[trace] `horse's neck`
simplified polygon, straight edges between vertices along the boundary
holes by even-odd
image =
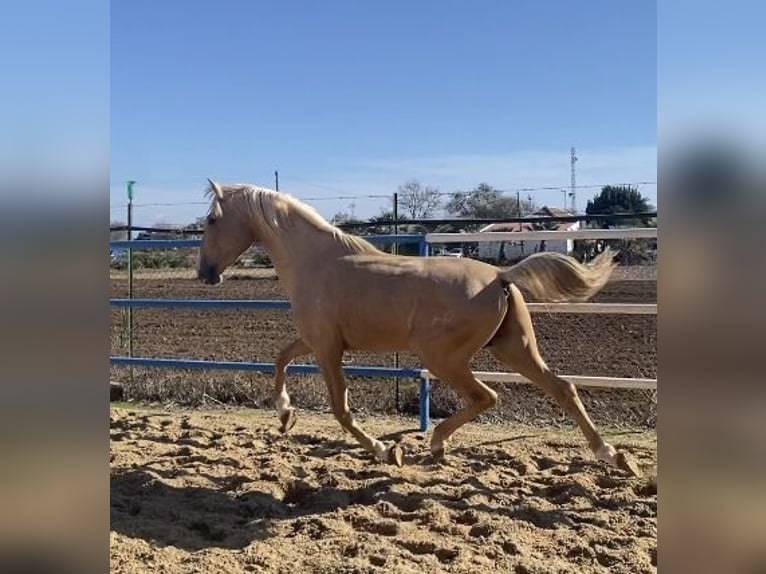
[[[310,269],[317,263],[347,254],[347,249],[338,242],[331,230],[321,229],[306,221],[298,220],[290,230],[280,230],[263,239],[262,243],[268,252],[278,276],[284,283],[292,297],[294,287],[300,279],[301,273]]]

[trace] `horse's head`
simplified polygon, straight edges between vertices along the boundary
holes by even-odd
[[[218,184],[209,179],[212,202],[205,226],[203,238],[198,261],[197,274],[198,278],[208,284],[216,284],[222,281],[221,273],[231,265],[255,240],[251,224],[248,217],[247,210],[236,204],[241,201],[241,194],[233,193],[229,190],[226,191]]]

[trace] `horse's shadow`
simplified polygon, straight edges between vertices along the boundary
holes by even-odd
[[[319,537],[326,528],[320,516],[353,506],[367,507],[382,503],[384,508],[393,508],[402,516],[409,516],[436,503],[446,508],[457,524],[473,524],[461,521],[463,517],[474,517],[477,512],[502,515],[548,529],[576,527],[579,522],[591,520],[580,511],[572,513],[571,500],[561,500],[561,493],[540,491],[530,495],[537,499],[542,497],[558,503],[556,509],[544,510],[515,494],[492,488],[473,477],[461,482],[461,494],[457,496],[438,490],[444,483],[424,484],[420,492],[401,492],[396,486],[407,481],[380,472],[366,473],[364,483],[357,487],[343,488],[328,486],[315,487],[301,480],[292,481],[284,492],[273,493],[263,490],[236,491],[237,485],[221,484],[221,488],[170,485],[159,479],[160,475],[149,469],[137,468],[114,473],[111,479],[111,530],[133,538],[140,538],[159,546],[173,546],[193,551],[211,547],[241,549],[258,540],[290,535],[284,526],[289,520],[293,529],[301,528],[310,534],[315,530]],[[360,526],[367,529],[379,526],[376,522]]]
[[[539,528],[577,527],[578,522],[594,520],[580,512],[571,513],[575,497],[588,500],[592,508],[627,508],[634,503],[615,497],[602,498],[565,478],[599,463],[578,459],[551,467],[555,461],[532,458],[532,476],[525,476],[529,464],[500,449],[486,449],[530,437],[523,435],[500,441],[487,441],[475,447],[458,447],[451,453],[467,468],[501,465],[516,473],[520,485],[509,484],[504,488],[484,483],[476,476],[469,476],[458,483],[445,483],[443,477],[421,484],[417,492],[402,492],[397,486],[409,481],[390,474],[383,468],[340,471],[349,479],[360,484],[344,488],[330,485],[312,486],[299,475],[285,485],[261,486],[260,490],[240,488],[250,479],[244,475],[217,477],[195,472],[216,486],[173,486],[176,472],[147,467],[114,470],[110,482],[111,505],[110,510],[111,530],[133,538],[140,538],[161,546],[173,546],[189,550],[213,547],[241,549],[258,540],[287,535],[285,522],[321,535],[324,527],[321,515],[356,505],[364,507],[383,503],[382,508],[393,508],[403,516],[422,510],[434,502],[446,508],[459,525],[462,516],[472,517],[477,512],[486,512],[528,522]],[[297,443],[317,449],[313,456],[324,459],[328,456],[349,456],[369,459],[369,454],[343,440],[330,441],[307,435],[290,435]],[[409,452],[405,458],[407,465],[427,466],[434,464],[425,448],[423,453]],[[623,483],[622,478],[605,476],[598,484],[607,492]],[[525,497],[543,498],[558,505],[555,510],[542,510]],[[546,469],[552,470],[544,476],[537,472]]]
[[[292,481],[283,495],[276,496],[269,492],[254,490],[238,493],[223,489],[189,486],[176,487],[158,479],[159,475],[153,469],[137,468],[113,473],[110,483],[110,516],[111,530],[134,538],[141,538],[156,544],[194,550],[211,547],[242,549],[253,541],[279,535],[277,526],[280,521],[324,514],[353,505],[373,505],[378,501],[377,494],[386,492],[401,479],[386,477],[366,482],[364,487],[347,489],[325,486],[316,489],[301,481]]]

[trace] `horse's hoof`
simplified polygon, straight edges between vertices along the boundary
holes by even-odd
[[[290,409],[282,414],[280,417],[281,424],[280,431],[283,435],[293,428],[297,421],[294,409]]]
[[[617,467],[627,472],[634,477],[639,478],[643,476],[643,474],[637,462],[630,455],[626,455],[623,451],[618,451],[614,457],[614,461]]]
[[[444,447],[439,449],[431,451],[433,463],[438,465],[445,464],[446,460]]]
[[[399,445],[394,445],[388,449],[388,463],[401,467],[403,466],[403,451]]]

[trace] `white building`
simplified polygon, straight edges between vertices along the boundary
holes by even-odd
[[[480,259],[488,260],[497,262],[501,259],[508,261],[512,261],[540,251],[553,251],[565,254],[571,254],[574,249],[574,240],[569,239],[555,241],[547,240],[528,240],[493,242],[482,242],[478,244],[478,255]],[[487,226],[479,231],[483,233],[504,232],[537,231],[542,230],[544,224],[524,223],[495,223]],[[531,215],[543,217],[556,217],[571,216],[571,213],[563,209],[543,207]],[[546,230],[564,231],[580,229],[580,222],[554,222],[544,226]]]

